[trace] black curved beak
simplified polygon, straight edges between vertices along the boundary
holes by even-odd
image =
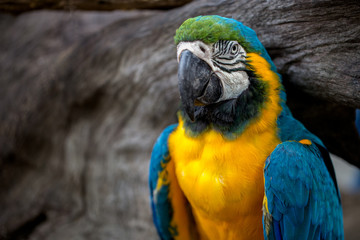
[[[180,56],[178,72],[179,87],[181,100],[186,112],[191,120],[194,121],[195,119],[195,105],[206,105],[216,103],[222,94],[222,85],[220,80],[216,74],[212,70],[210,66],[203,60],[199,58],[190,51],[185,49]]]

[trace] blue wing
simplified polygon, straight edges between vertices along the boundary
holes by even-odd
[[[172,239],[174,234],[171,231],[171,227],[170,225],[172,212],[172,208],[170,200],[168,199],[169,189],[169,184],[165,183],[167,182],[165,179],[163,186],[158,186],[157,188],[160,173],[166,169],[166,165],[170,161],[169,156],[169,152],[167,142],[169,135],[173,132],[177,125],[171,125],[164,130],[157,140],[154,146],[151,158],[149,172],[149,179],[150,195],[151,205],[153,217],[153,221],[157,229],[159,235],[163,239]]]
[[[151,158],[149,171],[149,178],[150,196],[153,220],[159,235],[162,240],[179,239],[193,239],[196,233],[194,227],[194,222],[189,205],[179,186],[175,175],[174,164],[170,156],[168,146],[168,138],[177,126],[177,124],[167,127],[159,137],[154,146]]]
[[[263,219],[264,233],[265,239],[344,239],[343,233],[342,212],[340,198],[337,191],[336,181],[334,182],[328,171],[318,147],[315,143],[308,145],[293,141],[289,141],[279,144],[267,159],[264,171],[265,185],[264,212]]]

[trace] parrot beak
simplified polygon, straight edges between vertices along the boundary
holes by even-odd
[[[179,88],[181,100],[186,112],[191,120],[194,121],[195,119],[195,105],[200,106],[212,104],[217,102],[220,98],[222,94],[222,85],[220,80],[216,74],[212,70],[210,66],[203,60],[198,57],[188,50],[184,50],[181,54],[179,60],[178,76],[179,84]]]

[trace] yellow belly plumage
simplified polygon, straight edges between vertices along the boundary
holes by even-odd
[[[220,133],[211,130],[195,138],[187,137],[181,123],[179,127],[169,138],[169,147],[171,156],[175,164],[175,172],[181,189],[190,203],[196,222],[198,230],[202,239],[261,239],[263,234],[262,227],[262,204],[264,193],[263,170],[266,158],[279,142],[274,130],[264,132],[260,135],[248,136],[243,135],[235,140],[231,141],[224,139]]]
[[[266,159],[280,141],[277,136],[276,120],[280,110],[278,88],[272,84],[273,88],[269,90],[269,100],[258,118],[249,125],[240,136],[233,140],[226,139],[217,131],[210,129],[195,137],[191,137],[186,133],[181,117],[179,117],[179,126],[170,136],[168,141],[171,160],[174,160],[176,178],[181,189],[191,206],[199,234],[201,239],[227,240],[234,239],[263,239],[262,220],[262,204],[264,196],[264,189],[263,170]],[[276,74],[270,71],[268,67],[261,66],[262,59],[257,59],[259,66],[254,66],[259,74],[266,75],[267,79],[278,81]],[[257,58],[261,56],[253,55]]]

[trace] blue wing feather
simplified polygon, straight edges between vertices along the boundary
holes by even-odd
[[[149,177],[150,197],[151,205],[153,216],[153,222],[154,222],[159,235],[161,239],[166,240],[173,239],[173,235],[170,224],[172,215],[172,208],[170,200],[168,199],[169,189],[169,185],[164,185],[157,189],[159,174],[163,171],[167,164],[170,160],[169,156],[168,143],[168,137],[174,130],[177,126],[177,124],[167,127],[159,137],[156,142],[154,146],[151,158],[149,172]]]
[[[316,144],[306,145],[293,141],[288,141],[279,144],[267,159],[264,171],[265,183],[265,195],[267,199],[267,206],[269,217],[264,217],[264,231],[265,239],[343,239],[342,214],[340,199],[336,188],[336,184],[332,179],[322,158],[322,156]],[[265,229],[266,223],[271,229]]]

